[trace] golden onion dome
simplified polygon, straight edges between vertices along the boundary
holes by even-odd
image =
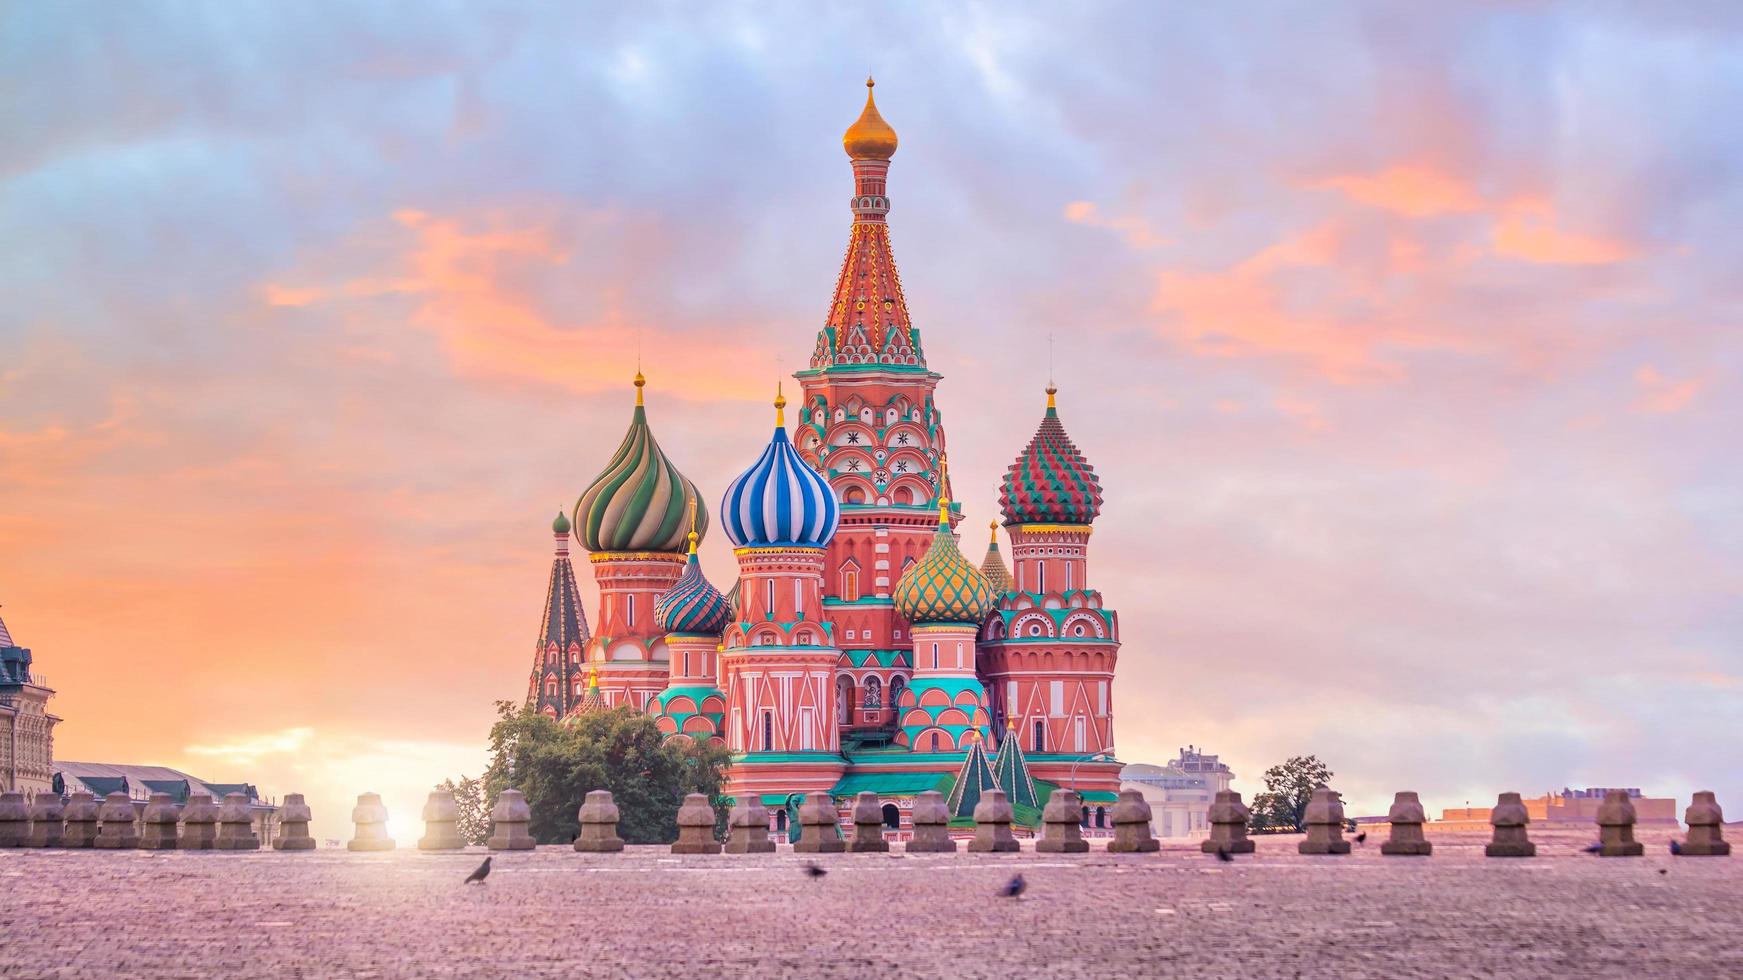
[[[842,145],[851,159],[889,160],[896,151],[898,143],[897,134],[879,114],[871,91],[875,84],[874,80],[868,77],[866,84],[868,91],[867,101],[860,117],[845,131]]]

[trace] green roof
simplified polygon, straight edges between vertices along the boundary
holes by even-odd
[[[850,797],[866,791],[874,792],[881,796],[890,795],[914,795],[929,790],[945,792],[950,788],[953,778],[951,774],[933,771],[908,773],[854,773],[844,776],[830,791],[834,797]]]

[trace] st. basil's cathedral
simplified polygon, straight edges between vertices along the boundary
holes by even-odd
[[[1058,785],[1078,788],[1088,807],[1105,806],[1119,788],[1120,763],[1114,761],[1111,689],[1119,645],[1118,619],[1088,582],[1088,544],[1102,501],[1100,481],[1064,430],[1051,385],[1038,429],[1008,469],[998,497],[1012,555],[1008,568],[1000,554],[997,524],[978,568],[959,551],[937,384],[907,306],[890,241],[886,182],[898,137],[877,111],[869,82],[865,109],[842,139],[855,176],[851,237],[826,318],[792,406],[777,394],[773,435],[759,457],[726,488],[717,515],[739,563],[739,581],[724,594],[705,578],[695,552],[711,526],[704,495],[678,469],[653,436],[638,372],[630,428],[614,456],[554,527],[556,551],[527,704],[554,718],[625,705],[650,713],[668,735],[713,741],[731,750],[726,795],[757,793],[770,805],[816,789],[844,799],[870,789],[882,798],[887,823],[903,827],[915,794],[943,790],[962,816],[993,782],[1003,785],[1022,818]],[[601,602],[590,632],[568,555],[570,537],[587,552]]]

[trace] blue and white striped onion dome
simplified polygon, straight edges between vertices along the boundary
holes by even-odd
[[[731,611],[727,598],[704,577],[696,551],[697,533],[690,534],[690,552],[685,570],[674,584],[656,599],[653,615],[666,633],[716,634],[724,630]]]
[[[829,483],[801,459],[784,428],[784,396],[776,396],[777,423],[772,440],[756,462],[729,485],[722,503],[721,519],[727,535],[737,547],[790,547],[824,548],[831,542],[840,522],[840,506]]]

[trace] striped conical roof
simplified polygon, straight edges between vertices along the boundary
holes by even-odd
[[[980,566],[981,573],[985,576],[995,595],[1006,593],[1012,590],[1012,579],[998,546],[997,530],[998,526],[997,522],[993,522],[989,524],[991,531],[991,539],[986,553]]]
[[[994,592],[986,577],[960,553],[948,521],[948,500],[942,500],[940,508],[940,522],[932,542],[924,556],[905,571],[898,581],[892,595],[897,611],[912,623],[956,623],[979,624],[991,609],[994,601]]]
[[[1032,807],[1040,806],[1036,791],[1013,721],[1007,730],[993,765],[993,773],[996,784],[1005,791],[1008,801],[1015,805],[1019,804]]]
[[[693,502],[701,497],[696,487],[667,459],[648,426],[641,390],[646,381],[638,371],[635,382],[637,394],[630,428],[610,462],[580,497],[575,509],[573,523],[576,540],[589,552],[679,552],[685,547],[688,517]],[[706,511],[699,508],[696,529],[699,534],[705,534],[707,527]]]
[[[1090,524],[1099,513],[1102,502],[1101,487],[1092,467],[1071,441],[1059,419],[1054,400],[1056,389],[1049,386],[1046,413],[1034,438],[1008,469],[1002,488],[1000,506],[1008,524]]]
[[[730,613],[729,601],[705,578],[696,551],[696,535],[692,533],[687,565],[678,580],[655,601],[654,610],[655,619],[667,633],[719,634],[725,627]]]
[[[952,818],[972,818],[974,809],[984,792],[998,787],[990,764],[978,738],[970,740],[969,748],[946,803]]]

